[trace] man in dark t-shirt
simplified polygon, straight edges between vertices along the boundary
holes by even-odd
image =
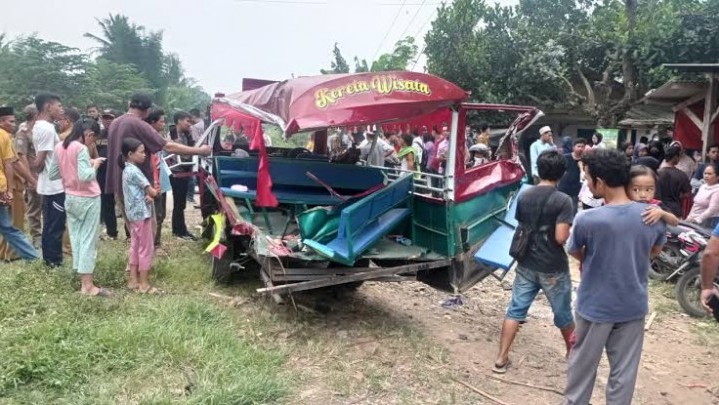
[[[681,149],[678,147],[671,147],[665,152],[666,167],[659,169],[658,174],[657,190],[659,198],[670,211],[676,216],[682,218],[681,199],[684,194],[691,192],[691,188],[690,181],[687,174],[675,167],[681,157]]]
[[[528,311],[538,292],[543,291],[552,308],[554,315],[554,324],[562,333],[568,353],[570,348],[570,337],[574,329],[574,324],[571,306],[571,279],[569,273],[568,259],[563,247],[568,238],[574,212],[570,197],[556,190],[557,184],[566,171],[566,158],[555,150],[548,150],[540,154],[537,160],[538,173],[540,180],[537,186],[525,191],[519,196],[516,217],[521,226],[532,230],[532,237],[529,242],[529,252],[518,264],[512,291],[512,296],[502,328],[499,352],[493,368],[494,373],[505,373],[509,362],[509,350],[521,323],[525,322]]]
[[[586,139],[580,138],[574,141],[572,152],[564,155],[567,163],[566,171],[558,183],[557,190],[567,195],[571,198],[573,205],[575,215],[578,207],[578,195],[581,189],[581,173],[580,164],[586,144]]]
[[[97,180],[101,188],[102,193],[101,202],[101,222],[105,224],[107,236],[111,239],[116,239],[118,235],[117,224],[117,219],[115,211],[115,202],[113,194],[105,193],[108,164],[102,164],[97,171]],[[104,127],[95,142],[98,155],[104,158],[108,158],[108,130],[112,122],[118,114],[112,110],[108,109],[102,112],[101,120]]]

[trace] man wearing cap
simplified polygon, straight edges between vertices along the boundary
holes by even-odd
[[[101,222],[105,224],[107,237],[113,240],[117,239],[118,234],[117,223],[117,217],[115,211],[115,202],[114,195],[105,193],[106,186],[107,170],[108,165],[104,164],[99,167],[97,171],[97,180],[100,186],[102,194],[101,197]],[[103,128],[95,141],[95,145],[98,157],[108,158],[108,130],[111,124],[118,114],[112,109],[107,109],[102,112],[101,121]]]
[[[0,159],[2,163],[0,167],[0,235],[4,240],[3,245],[8,245],[9,249],[5,247],[0,248],[4,261],[16,258],[11,254],[10,249],[21,258],[25,260],[35,260],[38,256],[37,252],[22,231],[12,223],[17,222],[18,212],[22,222],[25,211],[15,209],[16,199],[21,200],[17,203],[22,204],[22,190],[18,193],[15,183],[20,181],[14,177],[17,173],[32,184],[35,180],[27,168],[20,164],[12,146],[11,134],[15,129],[15,117],[13,107],[0,107]],[[11,220],[11,208],[17,212]]]
[[[540,127],[540,138],[533,143],[530,147],[530,158],[532,174],[535,184],[538,184],[539,181],[537,164],[539,156],[543,151],[554,149],[555,147],[552,140],[552,131],[549,126]]]
[[[25,186],[24,197],[26,205],[25,211],[30,235],[33,246],[37,249],[40,245],[42,230],[42,198],[37,192],[37,173],[34,165],[36,157],[35,148],[32,139],[32,130],[38,115],[37,107],[32,103],[24,108],[23,112],[25,116],[26,121],[20,124],[19,128],[15,136],[14,143],[15,151],[19,158],[29,169],[34,178],[34,183],[30,184],[26,182]]]
[[[116,203],[124,214],[124,206],[122,196],[122,170],[119,164],[122,142],[125,137],[132,137],[141,141],[144,145],[146,154],[149,155],[164,151],[170,154],[185,155],[195,155],[208,156],[211,152],[210,146],[204,145],[199,147],[183,145],[166,139],[161,136],[144,120],[148,115],[152,106],[152,99],[148,94],[139,93],[132,95],[127,113],[115,119],[109,127],[108,136],[108,158],[105,193],[116,195]],[[151,159],[147,158],[141,166],[141,170],[151,184],[154,184],[154,179]]]

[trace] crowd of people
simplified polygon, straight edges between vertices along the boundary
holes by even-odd
[[[5,261],[41,259],[49,267],[61,267],[66,255],[72,255],[72,269],[80,275],[82,294],[105,297],[112,295],[109,291],[95,285],[93,275],[95,269],[101,222],[106,226],[105,238],[118,239],[117,212],[123,217],[126,236],[130,242],[127,268],[129,289],[143,293],[155,293],[159,291],[148,282],[155,249],[160,248],[162,223],[166,213],[166,192],[173,191],[172,233],[176,238],[195,240],[185,224],[184,212],[187,201],[193,201],[192,155],[208,156],[211,151],[209,146],[194,146],[204,131],[205,123],[199,110],[176,112],[173,116],[174,124],[166,131],[165,111],[153,105],[151,96],[140,93],[133,95],[125,115],[90,104],[83,115],[73,107],[63,108],[61,96],[44,93],[36,95],[34,103],[22,109],[25,120],[16,130],[15,110],[11,107],[0,107],[0,235],[3,239],[0,254]],[[30,235],[24,234],[26,215]]]
[[[510,365],[510,348],[537,294],[543,291],[554,313],[554,323],[563,338],[568,362],[568,380],[564,395],[567,404],[585,404],[590,402],[599,362],[605,350],[609,359],[610,373],[606,391],[606,403],[631,403],[641,357],[645,320],[648,310],[648,271],[651,259],[660,252],[665,241],[666,225],[677,226],[680,218],[708,228],[715,228],[719,215],[719,184],[717,159],[719,147],[710,147],[706,162],[689,155],[680,142],[672,141],[666,145],[658,141],[623,144],[619,149],[609,149],[598,132],[590,140],[565,138],[561,149],[554,145],[551,128],[542,127],[539,138],[530,148],[531,171],[536,186],[519,195],[516,217],[519,224],[517,235],[530,235],[525,256],[515,256],[518,264],[510,302],[502,327],[499,351],[492,371],[504,374]],[[708,300],[716,294],[713,283],[719,264],[719,226],[709,243],[702,266],[703,281],[702,302],[709,311]],[[581,282],[576,292],[575,314],[572,314],[572,284],[569,271],[568,255],[578,260]]]
[[[443,174],[447,166],[450,139],[448,125],[433,125],[431,129],[426,126],[395,129],[387,131],[375,131],[365,128],[356,128],[352,131],[339,129],[328,137],[328,155],[331,162],[349,163],[353,164],[360,160],[365,161],[369,166],[394,167],[407,172]],[[492,150],[490,146],[490,127],[486,124],[479,124],[479,131],[475,131],[469,125],[465,129],[465,138],[467,143],[463,158],[467,167],[475,167],[490,161],[492,156]]]

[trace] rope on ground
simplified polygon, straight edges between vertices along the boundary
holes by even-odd
[[[451,380],[457,383],[462,385],[476,393],[498,404],[503,405],[509,405],[509,404],[471,385],[467,383],[457,379],[453,377],[450,377]]]
[[[490,378],[502,382],[509,384],[517,385],[527,387],[541,390],[555,393],[559,395],[564,395],[564,393],[558,389],[550,387],[534,385],[533,384],[510,380],[491,375],[486,375]]]

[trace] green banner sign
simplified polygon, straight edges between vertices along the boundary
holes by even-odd
[[[618,143],[619,129],[614,129],[600,128],[595,130],[603,135],[603,142],[605,143],[607,148],[614,149],[618,148]]]

